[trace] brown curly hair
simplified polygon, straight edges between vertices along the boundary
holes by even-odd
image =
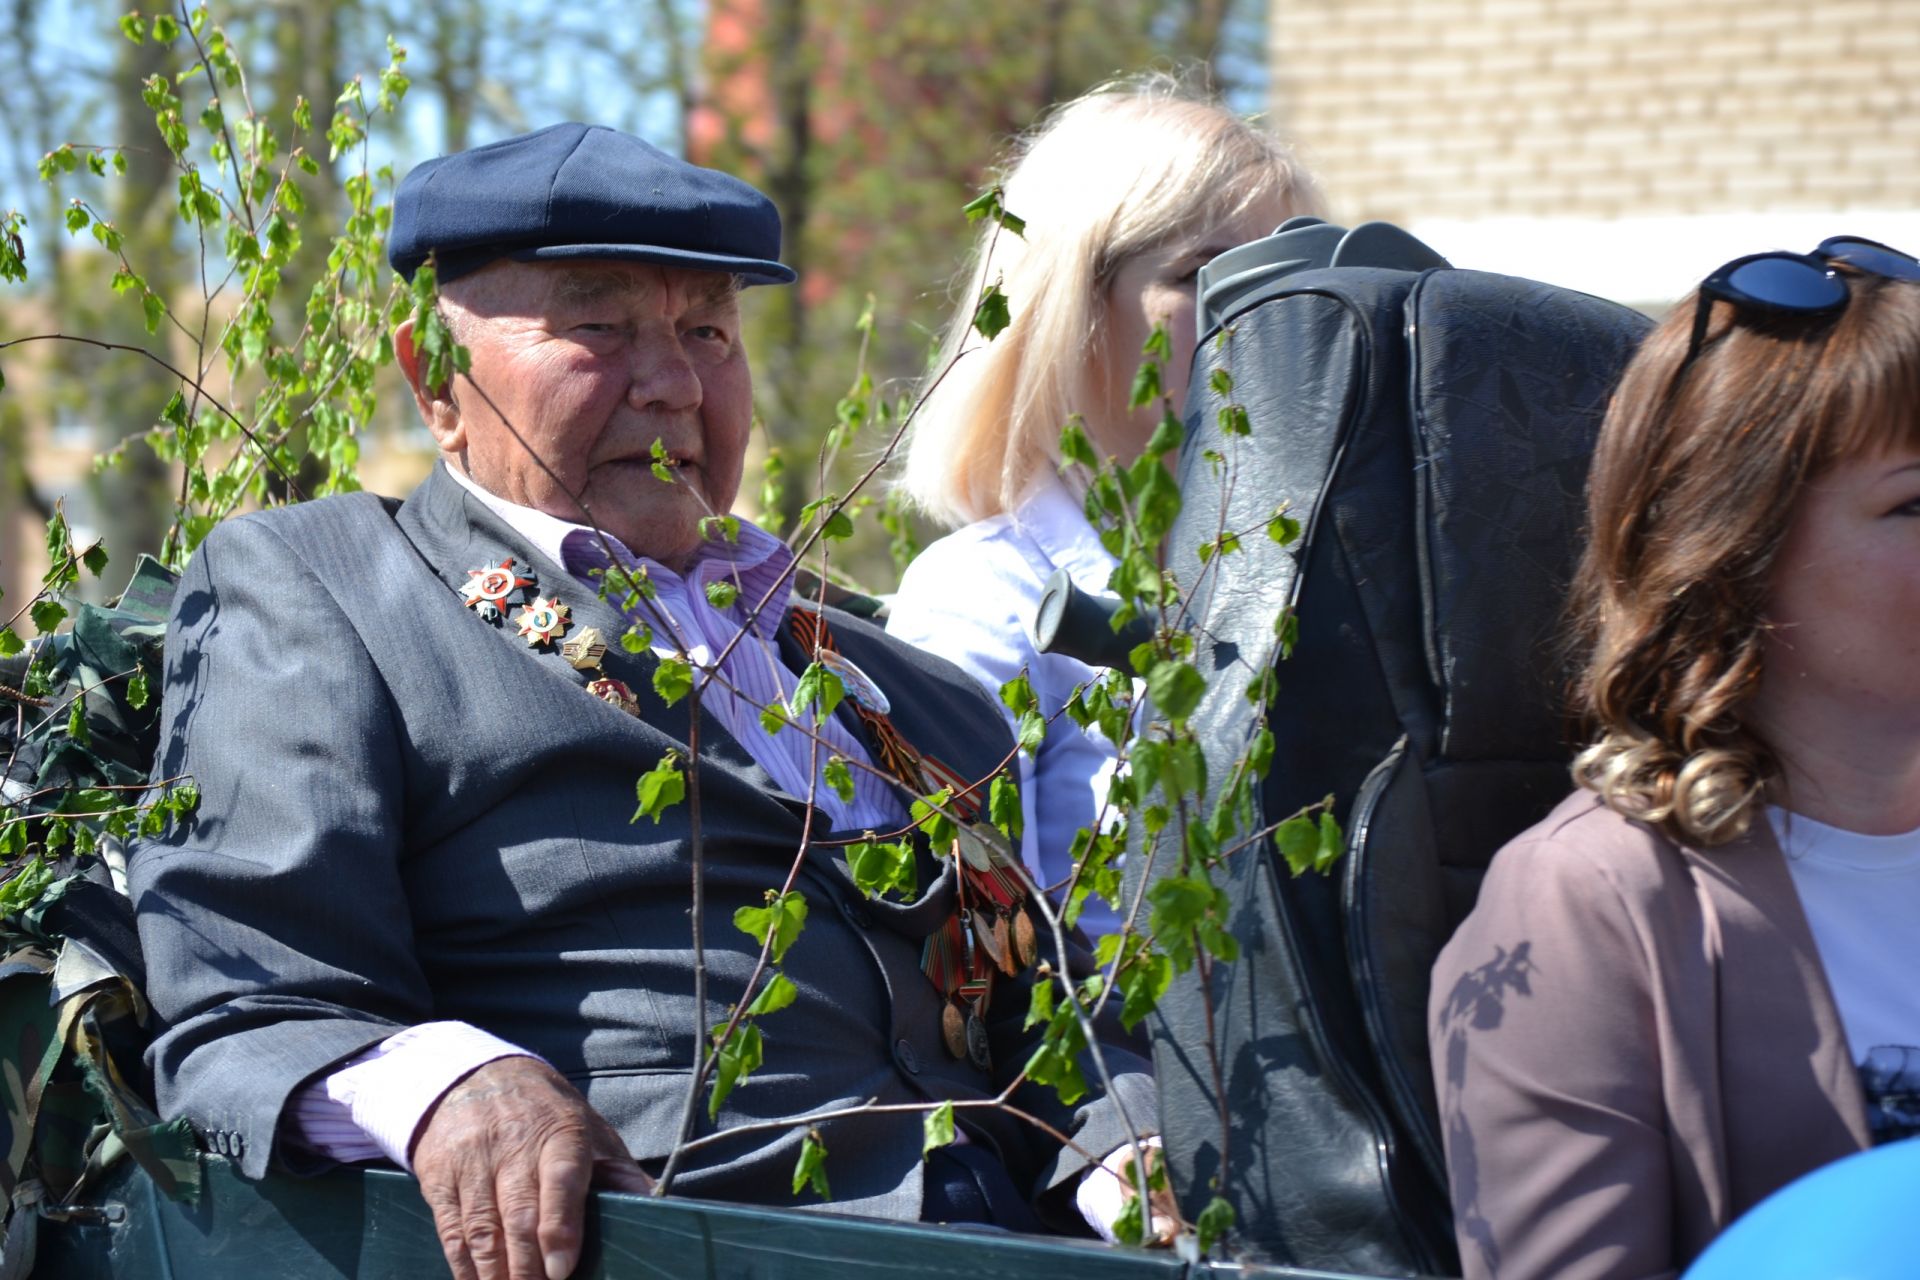
[[[1744,834],[1780,773],[1775,751],[1746,723],[1745,710],[1759,682],[1774,568],[1804,485],[1841,460],[1900,446],[1920,447],[1920,283],[1889,280],[1834,263],[1852,295],[1841,312],[1811,317],[1775,316],[1716,301],[1704,349],[1683,369],[1698,295],[1675,307],[1631,361],[1601,429],[1589,481],[1586,545],[1568,605],[1576,667],[1572,702],[1590,745],[1575,761],[1574,779],[1624,815],[1655,825],[1677,841],[1703,847]]]

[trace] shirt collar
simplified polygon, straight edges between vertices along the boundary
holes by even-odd
[[[603,533],[607,543],[626,562],[646,565],[649,578],[667,585],[700,588],[713,581],[738,578],[739,598],[727,612],[740,611],[741,617],[785,576],[787,590],[770,602],[762,618],[783,618],[791,591],[792,554],[783,541],[743,518],[739,521],[737,542],[729,543],[721,538],[706,538],[683,576],[649,557],[636,555],[611,533]],[[485,489],[458,467],[443,463],[449,476],[554,564],[567,564],[565,548],[569,535],[593,536],[591,528],[509,501]],[[599,553],[596,539],[594,557],[604,559]]]
[[[1117,560],[1099,540],[1099,535],[1086,518],[1083,504],[1075,499],[1059,475],[1047,469],[1013,513],[1013,522],[1036,544],[1051,564],[1067,569],[1075,584],[1083,590],[1105,593],[1108,589],[1108,582]]]

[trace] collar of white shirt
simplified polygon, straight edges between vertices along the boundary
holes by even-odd
[[[1116,559],[1100,542],[1098,533],[1086,519],[1083,504],[1073,496],[1061,478],[1049,469],[1011,515],[1014,524],[1033,541],[1051,565],[1067,569],[1076,586],[1088,591],[1105,593]]]

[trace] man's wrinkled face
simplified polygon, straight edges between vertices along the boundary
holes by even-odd
[[[593,520],[637,553],[682,569],[701,542],[700,519],[728,512],[737,494],[751,421],[751,380],[740,338],[736,283],[726,274],[615,261],[520,263],[503,260],[444,288],[441,296],[456,337],[471,353],[471,371],[437,396],[423,394],[413,373],[422,412],[447,459],[497,496],[578,523]],[[671,480],[654,475],[654,441],[661,443]]]

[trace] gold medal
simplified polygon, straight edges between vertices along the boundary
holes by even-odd
[[[990,928],[990,932],[999,950],[989,949],[1003,973],[1010,977],[1017,976],[1021,970],[1021,966],[1016,962],[1008,921],[1006,915],[995,915]]]
[[[969,1043],[967,1019],[956,1005],[950,1001],[944,1004],[941,1018],[943,1042],[950,1055],[957,1060],[969,1057]]]
[[[597,628],[589,626],[561,644],[561,654],[569,664],[578,670],[589,671],[599,669],[607,649],[607,644]]]
[[[1015,954],[1023,970],[1033,965],[1038,957],[1036,927],[1024,906],[1013,914],[1012,935]]]

